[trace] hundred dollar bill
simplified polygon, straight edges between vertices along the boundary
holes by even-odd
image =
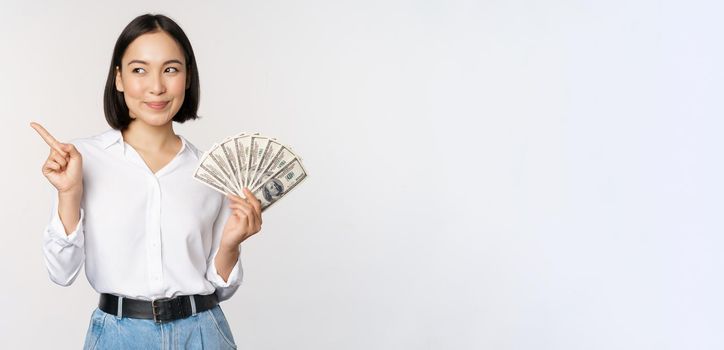
[[[240,189],[244,187],[242,183],[239,179],[240,177],[240,168],[238,162],[239,159],[237,153],[234,137],[224,140],[220,145],[220,147],[223,151],[226,161],[229,165],[230,169],[230,176],[234,183],[236,187]]]
[[[198,168],[202,168],[228,189],[230,189],[232,193],[237,193],[239,192],[234,183],[228,178],[227,173],[221,167],[216,160],[211,157],[211,152],[213,149],[217,149],[218,144],[214,144],[213,148],[203,154],[201,158],[199,163]]]
[[[282,145],[274,139],[270,138],[268,143],[260,160],[258,166],[253,175],[248,188],[251,190],[258,182],[260,176],[264,171],[271,161],[277,154],[281,149]]]
[[[223,179],[219,178],[218,174],[221,173],[216,169],[211,169],[208,165],[200,164],[194,172],[193,177],[197,179],[204,184],[213,189],[218,191],[223,194],[230,193],[234,193],[233,189],[230,188],[225,184]]]
[[[298,158],[296,158],[289,163],[272,177],[270,178],[253,192],[254,196],[261,202],[262,212],[292,190],[297,185],[306,178],[306,172]]]
[[[250,184],[252,180],[252,177],[255,172],[260,160],[269,141],[268,138],[261,135],[255,135],[251,137],[251,145],[249,161],[249,165],[247,171],[245,184]]]
[[[250,153],[250,145],[251,139],[250,135],[245,135],[244,134],[234,137],[234,141],[240,169],[238,180],[244,187],[249,187],[246,183],[246,174],[248,170],[248,161]]]
[[[207,154],[205,159],[201,161],[202,164],[210,162],[216,165],[216,166],[223,174],[223,178],[225,179],[225,183],[228,182],[229,187],[236,189],[235,193],[242,193],[241,189],[233,178],[231,167],[227,159],[223,148],[218,144],[214,144]]]
[[[258,185],[264,183],[271,177],[294,159],[298,157],[290,150],[288,146],[281,145],[281,148],[274,157],[260,174],[259,178],[257,180],[250,189],[250,190],[254,191]]]

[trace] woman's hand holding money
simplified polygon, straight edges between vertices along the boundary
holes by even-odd
[[[260,231],[262,222],[261,215],[261,203],[254,196],[248,188],[244,188],[245,199],[233,194],[227,194],[228,204],[232,211],[225,224],[218,252],[215,259],[215,264],[218,273],[226,282],[239,256],[239,246],[244,240]]]
[[[261,213],[261,203],[248,188],[244,188],[245,199],[232,194],[226,194],[229,201],[229,206],[232,210],[232,214],[228,218],[223,231],[223,235],[221,241],[221,246],[230,249],[235,249],[246,239],[260,231],[262,222]]]

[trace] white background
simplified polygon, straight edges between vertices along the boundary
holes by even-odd
[[[244,283],[234,297],[222,305],[241,349],[724,349],[723,213],[722,118],[723,6],[717,1],[263,1],[223,2],[169,1],[148,5],[148,1],[1,2],[0,9],[0,148],[4,155],[1,210],[3,232],[1,261],[0,348],[80,349],[97,296],[82,274],[71,287],[56,286],[48,279],[41,253],[41,233],[49,218],[53,190],[40,171],[49,149],[27,123],[34,119],[63,141],[100,133],[108,128],[103,116],[102,93],[115,39],[129,21],[146,12],[166,14],[182,25],[193,45],[201,72],[201,119],[174,128],[202,149],[238,131],[261,131],[290,144],[304,159],[310,178],[267,212],[262,232],[243,244]]]

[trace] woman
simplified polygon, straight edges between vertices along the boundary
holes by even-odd
[[[50,278],[57,284],[68,286],[74,281],[83,265],[89,282],[100,295],[99,305],[92,314],[84,345],[85,349],[207,348],[212,349],[236,348],[230,328],[218,303],[231,297],[241,284],[240,243],[259,231],[262,222],[259,202],[248,189],[244,189],[246,199],[230,194],[225,197],[193,180],[192,173],[202,153],[183,137],[174,133],[173,123],[196,118],[199,99],[199,78],[193,51],[188,39],[180,27],[166,16],[146,14],[135,18],[121,33],[115,45],[104,96],[104,111],[111,129],[101,134],[67,143],[60,143],[39,124],[30,123],[50,146],[50,154],[42,169],[44,175],[57,190],[50,222],[44,231],[43,251]]]

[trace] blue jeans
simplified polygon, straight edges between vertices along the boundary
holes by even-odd
[[[156,323],[152,320],[131,318],[125,317],[120,318],[115,315],[106,313],[97,307],[93,312],[85,340],[84,349],[157,349],[161,350],[174,349],[237,349],[229,325],[221,308],[218,305],[213,308],[196,314],[186,318],[162,323]]]

